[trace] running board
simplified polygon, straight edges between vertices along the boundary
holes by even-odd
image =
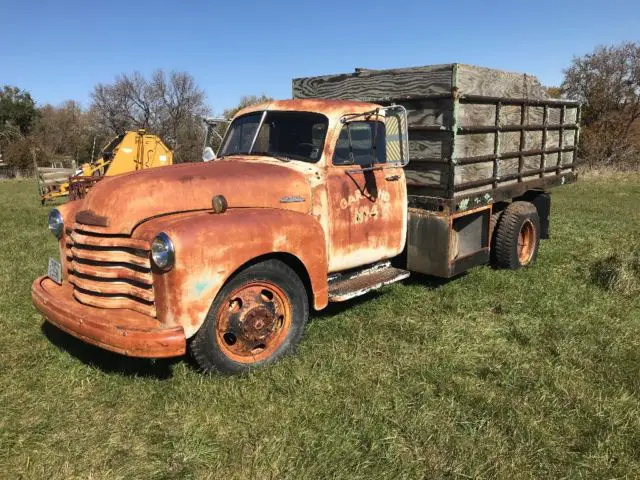
[[[332,276],[329,280],[329,302],[342,302],[359,296],[368,292],[399,281],[409,277],[410,272],[405,270],[399,269],[391,266],[389,261],[365,269],[347,274],[341,274]]]

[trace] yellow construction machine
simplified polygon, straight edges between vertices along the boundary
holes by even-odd
[[[38,169],[38,185],[42,204],[57,198],[68,196],[72,199],[83,198],[89,188],[105,176],[112,176],[143,169],[165,166],[173,164],[173,153],[162,141],[157,135],[148,134],[143,130],[129,131],[114,138],[102,149],[100,157],[91,163],[85,163],[73,175],[69,176],[70,171],[63,169]]]

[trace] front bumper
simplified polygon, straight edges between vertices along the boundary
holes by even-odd
[[[153,358],[182,356],[186,350],[186,339],[182,327],[165,327],[157,320],[143,314],[126,309],[109,309],[95,308],[79,303],[73,296],[73,287],[65,281],[60,286],[48,277],[44,276],[36,279],[32,285],[32,299],[35,306],[44,316],[47,321],[64,331],[83,341],[111,351],[130,356]]]

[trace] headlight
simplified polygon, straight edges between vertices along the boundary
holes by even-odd
[[[55,208],[50,211],[48,218],[48,226],[49,230],[53,233],[55,237],[59,239],[62,236],[64,228],[63,219],[61,213]]]
[[[151,246],[151,255],[153,261],[157,267],[163,270],[169,270],[173,265],[175,261],[175,251],[174,246],[167,234],[163,232],[157,235],[154,239]]]

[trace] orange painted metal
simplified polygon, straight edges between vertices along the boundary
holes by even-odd
[[[526,220],[522,226],[518,235],[517,252],[520,264],[524,266],[530,263],[534,253],[537,235],[535,226],[531,220]]]
[[[277,285],[269,282],[254,282],[243,286],[230,293],[224,300],[217,314],[216,329],[216,341],[227,357],[241,363],[255,363],[266,359],[273,355],[282,344],[286,337],[292,322],[292,308],[286,295]]]
[[[327,186],[329,198],[330,225],[329,234],[329,272],[336,272],[391,258],[401,253],[405,246],[407,225],[406,190],[403,169],[397,167],[365,171],[354,169],[354,166],[341,166],[331,166],[328,171]],[[398,180],[386,180],[387,177],[393,178]]]
[[[275,209],[230,209],[222,215],[211,212],[194,212],[157,218],[144,223],[134,232],[134,236],[140,238],[151,238],[163,230],[173,241],[176,252],[175,266],[168,272],[154,271],[153,285],[157,318],[167,325],[179,325],[183,327],[187,336],[192,336],[204,321],[215,296],[232,274],[254,259],[271,255],[284,255],[302,265],[308,274],[315,309],[323,309],[328,302],[327,263],[324,233],[319,223],[311,216],[297,212]]]
[[[275,255],[294,265],[309,288],[313,306],[320,310],[328,304],[328,273],[397,256],[404,248],[407,226],[406,189],[403,169],[390,166],[365,172],[358,166],[333,166],[331,160],[344,115],[371,112],[377,106],[369,103],[328,100],[290,100],[249,107],[237,115],[266,109],[323,113],[329,120],[324,149],[318,163],[288,162],[265,156],[233,156],[206,163],[184,164],[104,178],[90,190],[85,198],[60,206],[66,230],[59,243],[64,275],[63,287],[52,285],[50,281],[39,279],[33,283],[34,303],[52,323],[89,342],[132,356],[177,356],[184,351],[184,339],[193,336],[203,323],[214,299],[227,280],[249,262]],[[168,272],[154,268],[149,259],[151,241],[160,232],[166,233],[175,245],[175,264]],[[169,335],[171,342],[124,344],[120,332],[150,331],[155,335]],[[218,214],[212,210],[213,196],[224,196],[227,209]]]
[[[65,282],[61,287],[46,277],[40,277],[32,284],[32,300],[48,321],[68,333],[88,343],[119,353],[132,356],[155,358],[179,356],[186,352],[186,339],[181,327],[167,327],[148,316],[126,309],[110,310],[83,305],[73,299],[71,285]]]
[[[229,209],[253,207],[272,208],[281,208],[307,213],[309,205],[310,190],[304,174],[280,164],[260,162],[261,157],[233,157],[227,160],[206,163],[184,164],[132,173],[105,179],[96,185],[83,200],[84,218],[77,220],[93,232],[107,234],[130,234],[137,225],[150,218],[171,213],[211,210],[211,203],[214,195],[223,195],[227,200]],[[300,203],[283,204],[279,201],[286,195],[303,197],[307,201]]]

